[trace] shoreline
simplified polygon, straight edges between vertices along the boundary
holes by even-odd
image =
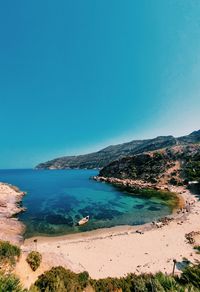
[[[23,233],[25,228],[24,224],[15,217],[13,217],[21,212],[25,211],[24,207],[20,206],[22,199],[25,194],[25,192],[20,191],[18,188],[12,185],[5,183],[0,182],[0,239],[19,245],[23,243]]]
[[[69,239],[85,238],[89,236],[100,236],[106,234],[109,236],[114,233],[120,234],[129,232],[130,230],[135,231],[139,229],[145,231],[153,229],[152,222],[145,223],[140,225],[121,225],[105,228],[100,228],[93,230],[88,231],[55,236],[44,235],[38,236],[33,236],[28,238],[24,238],[24,233],[26,226],[18,218],[14,216],[22,212],[26,211],[26,208],[19,205],[22,201],[23,196],[27,193],[21,191],[18,187],[12,185],[7,183],[0,182],[0,238],[6,238],[5,240],[18,244],[18,245],[23,244],[24,241],[28,241],[34,238],[41,239],[46,239],[53,240],[58,238]],[[162,192],[166,190],[170,192],[169,187],[162,187],[158,188],[155,184],[147,183],[140,181],[133,181],[129,179],[125,180],[126,181],[122,180],[113,178],[106,178],[97,176],[92,178],[97,181],[102,181],[110,183],[117,187],[121,187],[123,185],[128,186],[129,183],[131,187],[134,187],[142,189],[152,189],[156,191],[161,190]],[[182,195],[183,191],[178,193],[176,189],[176,194],[179,199],[178,205],[173,209],[172,213],[160,219],[170,218],[174,218],[177,214],[176,213],[177,209],[184,208],[185,206],[184,199]]]
[[[197,197],[184,187],[172,187],[169,189],[182,197],[185,203],[185,207],[171,215],[171,219],[158,225],[150,223],[137,226],[119,226],[80,233],[54,237],[33,237],[25,240],[21,247],[22,251],[22,257],[16,267],[15,272],[20,278],[25,287],[29,287],[36,280],[39,275],[55,266],[62,266],[76,272],[88,271],[91,277],[95,279],[99,279],[109,277],[121,277],[131,273],[141,274],[142,273],[155,273],[159,271],[168,274],[172,273],[173,261],[175,258],[180,266],[186,257],[191,263],[200,262],[200,255],[195,252],[194,247],[195,243],[200,245],[200,235],[194,244],[189,244],[185,234],[196,233],[200,230],[199,224],[200,216],[200,202]],[[34,274],[30,269],[25,260],[28,253],[33,250],[36,250],[42,254],[42,262],[41,266]],[[178,276],[181,272],[177,267],[175,272]]]
[[[200,230],[199,224],[200,216],[200,202],[195,194],[193,194],[184,186],[168,186],[168,191],[175,193],[179,196],[184,205],[182,209],[175,210],[172,214],[157,222],[134,226],[129,226],[125,225],[108,228],[104,228],[80,233],[51,237],[47,236],[39,236],[33,237],[23,240],[22,233],[24,230],[24,224],[11,216],[24,210],[24,208],[18,205],[21,201],[25,193],[21,192],[10,185],[0,183],[0,199],[2,199],[2,193],[7,198],[7,202],[12,203],[9,207],[9,211],[6,218],[0,217],[0,219],[7,223],[6,228],[1,228],[0,235],[3,240],[8,240],[16,244],[20,245],[22,252],[20,259],[15,268],[15,274],[19,277],[25,288],[29,288],[41,274],[55,266],[62,266],[75,272],[89,271],[91,278],[98,279],[109,277],[122,277],[130,273],[155,273],[159,271],[169,274],[172,272],[173,260],[175,258],[180,265],[185,257],[191,262],[200,262],[200,255],[194,252],[194,247],[195,243],[200,245],[200,236],[198,235],[197,241],[193,244],[189,244],[185,234],[198,233]],[[41,265],[36,272],[32,271],[26,261],[27,254],[35,249],[42,254],[42,261]],[[182,272],[176,268],[176,275]],[[4,204],[0,209],[9,206]],[[0,221],[1,226],[5,224]],[[13,199],[10,202],[8,197]],[[5,232],[6,236],[2,233]]]
[[[138,231],[149,231],[153,230],[157,228],[156,224],[151,223],[153,222],[150,222],[139,225],[121,225],[110,227],[104,228],[100,228],[93,230],[81,232],[62,235],[53,236],[43,235],[33,236],[24,239],[24,242],[30,242],[36,239],[41,241],[39,242],[51,241],[53,242],[57,240],[69,240],[86,239],[94,236],[96,240],[97,239],[101,239],[104,235],[104,238],[108,237],[111,235],[115,236],[122,235],[129,233],[134,233]],[[171,221],[179,221],[185,220],[189,214],[191,210],[186,210],[186,206],[187,208],[186,202],[191,199],[191,195],[195,198],[191,201],[196,203],[195,195],[190,192],[187,188],[183,187],[172,187],[172,190],[168,189],[168,191],[176,192],[177,197],[179,198],[181,203],[173,210],[171,214],[165,216],[157,220],[157,223],[164,221],[163,226],[167,225]]]
[[[121,188],[123,186],[128,186],[137,190],[147,190],[157,191],[168,192],[176,196],[177,201],[175,207],[172,207],[172,211],[171,214],[165,216],[158,219],[158,221],[163,220],[171,219],[175,219],[174,217],[178,215],[177,210],[185,208],[185,201],[182,195],[186,190],[185,186],[183,190],[179,191],[170,189],[170,186],[157,186],[156,184],[146,183],[142,181],[139,181],[127,179],[126,180],[111,178],[107,178],[96,176],[92,178],[98,182],[105,182],[109,183],[118,188],[122,191],[126,191],[130,195],[134,196],[134,193],[129,192],[126,190]],[[136,229],[148,230],[152,228],[152,222],[149,222],[138,225],[119,225],[110,227],[100,228],[88,231],[73,233],[58,235],[37,235],[26,238],[23,240],[28,240],[33,238],[37,239],[46,238],[76,238],[89,236],[94,234],[95,235],[103,234],[108,232],[108,233],[128,231],[132,229],[138,230]],[[141,196],[145,196],[142,193]]]
[[[157,183],[146,182],[141,180],[123,179],[122,179],[111,177],[94,176],[93,179],[98,182],[101,182],[108,183],[118,188],[123,191],[125,191],[131,194],[132,195],[137,194],[137,191],[140,192],[147,190],[158,191],[165,193],[171,193],[172,198],[176,198],[176,203],[173,207],[172,213],[178,209],[184,208],[185,204],[182,194],[187,190],[186,186],[177,187],[178,186],[173,186],[168,184],[160,183],[161,182]],[[182,187],[183,189],[182,191],[178,190]],[[141,196],[143,195],[141,192]]]

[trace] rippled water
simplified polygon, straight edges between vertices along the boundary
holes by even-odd
[[[25,237],[29,237],[35,235],[57,235],[85,231],[100,228],[121,225],[134,225],[143,224],[172,213],[170,208],[160,200],[154,198],[148,199],[137,196],[128,195],[116,188],[108,184],[97,182],[89,178],[99,173],[95,170],[0,170],[0,181],[10,183],[16,185],[22,190],[27,191],[27,195],[23,198],[23,204],[28,210],[18,216],[27,225]],[[80,227],[75,225],[81,218],[90,214],[91,221],[85,225]]]

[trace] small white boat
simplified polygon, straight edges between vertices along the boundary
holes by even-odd
[[[196,181],[189,181],[188,184],[190,185],[194,184],[198,184],[200,182]]]
[[[86,224],[89,220],[89,215],[81,219],[78,223],[78,225],[82,225]]]

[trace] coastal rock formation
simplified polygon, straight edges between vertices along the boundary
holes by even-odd
[[[110,183],[116,186],[122,186],[126,187],[129,186],[134,189],[138,190],[147,189],[156,189],[156,184],[151,183],[149,182],[145,182],[141,180],[123,179],[112,177],[94,176],[93,179],[100,182],[105,182]]]
[[[152,139],[140,140],[134,140],[130,142],[112,146],[109,146],[97,152],[84,155],[73,156],[69,156],[57,158],[47,162],[42,163],[36,166],[37,169],[56,169],[79,168],[86,169],[100,168],[104,167],[113,161],[120,159],[124,157],[130,156],[160,149],[168,148],[172,147],[176,145],[188,145],[200,142],[200,130],[194,132],[189,135],[177,138],[170,136],[160,136],[156,138]]]
[[[24,225],[19,221],[15,218],[13,216],[25,210],[24,208],[20,206],[21,201],[25,193],[20,191],[19,189],[13,186],[7,184],[1,183],[0,184],[0,239],[10,241],[10,242],[19,244],[23,239],[22,234],[24,230]]]

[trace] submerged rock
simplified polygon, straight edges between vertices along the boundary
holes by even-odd
[[[45,218],[48,223],[56,225],[65,224],[67,224],[69,226],[73,226],[73,218],[70,216],[67,217],[67,218],[61,215],[57,214],[49,214],[51,215],[47,215],[46,218]]]

